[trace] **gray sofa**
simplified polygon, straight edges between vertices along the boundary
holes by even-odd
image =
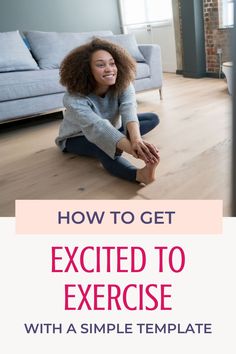
[[[140,45],[138,46],[133,35],[113,35],[110,31],[71,33],[62,33],[33,31],[25,32],[23,36],[17,31],[0,33],[0,123],[16,120],[36,115],[44,114],[63,109],[62,98],[66,89],[59,84],[59,70],[60,62],[70,50],[86,42],[95,36],[104,37],[107,39],[124,46],[137,61],[137,73],[134,85],[137,92],[150,89],[159,89],[161,97],[162,77],[162,71],[160,47],[157,45]]]

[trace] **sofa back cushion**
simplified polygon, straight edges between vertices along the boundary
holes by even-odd
[[[131,34],[123,34],[108,36],[102,36],[103,38],[112,42],[119,45],[128,51],[131,56],[138,62],[145,62],[145,58],[144,57],[139,49],[136,39],[134,35],[134,34],[129,33]]]
[[[37,61],[41,69],[50,69],[59,68],[61,62],[66,55],[74,48],[84,44],[90,40],[91,40],[94,35],[102,36],[103,35],[110,35],[113,33],[110,31],[82,32],[81,33],[59,32],[52,32],[30,31],[26,31],[25,35],[30,44],[31,49],[33,54]]]
[[[0,72],[20,71],[23,70],[38,70],[39,68],[37,64],[33,58],[31,54],[18,31],[13,31],[7,32],[0,33]]]

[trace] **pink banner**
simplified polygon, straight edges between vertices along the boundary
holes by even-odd
[[[21,234],[124,234],[222,234],[222,201],[218,200],[18,200],[16,203],[16,233]]]

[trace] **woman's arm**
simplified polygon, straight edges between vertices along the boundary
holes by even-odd
[[[127,124],[127,129],[130,141],[131,147],[131,153],[134,157],[139,158],[143,160],[147,163],[154,163],[158,162],[159,158],[159,152],[157,148],[154,145],[147,142],[142,139],[139,128],[139,124],[136,122],[130,122],[128,123]]]
[[[126,140],[122,138],[117,145],[118,148],[129,153],[135,157],[143,160],[147,163],[156,163],[159,159],[158,151],[156,147],[152,144],[146,142],[142,139],[139,128],[139,122],[137,117],[136,104],[136,100],[135,91],[132,83],[122,94],[119,99],[120,99],[120,104],[119,109],[122,119],[122,123],[124,127],[125,133],[127,136]]]
[[[62,128],[60,132],[60,137],[67,138],[73,136],[79,135],[81,132],[87,139],[89,141],[97,146],[113,159],[115,158],[116,154],[117,142],[126,136],[112,125],[108,119],[103,119],[99,114],[99,109],[96,114],[93,108],[90,99],[86,97],[74,96],[65,93],[64,101],[64,105],[67,110],[64,117],[62,124]]]
[[[129,138],[124,137],[122,138],[118,141],[118,142],[116,146],[118,147],[116,148],[122,151],[126,152],[132,155],[133,155],[132,150],[131,142],[127,139]],[[136,157],[135,155],[134,157]]]

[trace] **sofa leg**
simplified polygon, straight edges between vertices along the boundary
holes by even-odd
[[[161,100],[163,99],[162,92],[162,88],[159,88],[160,101]]]

